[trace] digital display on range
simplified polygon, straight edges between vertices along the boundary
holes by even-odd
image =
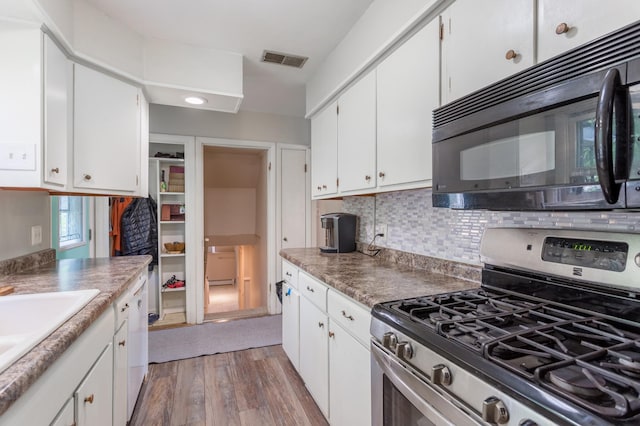
[[[542,253],[542,260],[551,262],[618,272],[624,271],[628,253],[628,244],[619,242],[588,240],[581,240],[569,238],[547,237],[544,242]]]

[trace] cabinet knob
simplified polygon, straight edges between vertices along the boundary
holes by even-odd
[[[92,394],[87,397],[84,398],[84,402],[87,403],[92,404],[94,401],[94,394]]]
[[[319,328],[323,328],[324,327],[324,323],[323,322],[319,322],[318,325]]]
[[[515,50],[511,49],[506,52],[505,57],[508,60],[513,60],[517,58],[518,57],[518,53]]]
[[[329,331],[328,335],[330,338],[334,338],[335,334],[334,332],[330,331]]]
[[[564,34],[569,32],[571,29],[571,28],[568,24],[563,22],[563,23],[558,24],[555,30],[555,33],[558,35]]]
[[[318,186],[317,189],[319,191],[323,188],[320,186]]]
[[[370,181],[371,180],[371,176],[367,175],[366,174],[365,179],[366,181]]]
[[[92,179],[91,175],[85,174],[83,178],[84,178],[85,181],[88,181]]]
[[[384,178],[385,177],[385,173],[383,172],[379,172],[378,176],[381,178]]]
[[[353,316],[349,315],[348,316],[344,309],[343,311],[342,309],[342,316],[351,321],[355,321],[354,320]]]
[[[327,186],[326,185],[322,185],[322,186],[323,189],[327,189]]]
[[[59,169],[57,166],[56,168],[52,168],[51,171],[51,173],[55,173],[57,174],[59,173]]]
[[[284,237],[283,240],[284,242],[288,242],[288,241],[287,237]]]
[[[123,340],[119,342],[118,345],[124,347],[126,343],[126,342],[127,341]]]

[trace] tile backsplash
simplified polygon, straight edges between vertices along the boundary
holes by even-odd
[[[373,196],[359,197],[355,196],[343,198],[343,210],[359,216],[358,242],[369,244],[373,239],[376,226],[387,225],[386,239],[376,238],[376,245],[402,251],[478,265],[480,264],[479,251],[480,241],[485,227],[578,228],[583,229],[640,233],[640,212],[515,212],[472,210],[453,210],[441,208],[432,208],[431,189],[414,190],[383,193]]]

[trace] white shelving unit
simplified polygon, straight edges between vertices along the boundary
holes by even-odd
[[[187,166],[184,159],[180,158],[150,157],[149,162],[149,192],[157,203],[158,231],[158,253],[159,253],[156,288],[156,309],[162,321],[166,314],[179,313],[186,313],[186,287],[190,284],[187,278],[187,251],[190,247],[186,243],[186,228],[188,210],[186,203],[185,192],[165,192],[160,190],[161,175],[164,170],[165,181],[168,185],[170,181],[170,166],[180,166],[186,170]],[[183,144],[177,143],[151,142],[149,151],[152,156],[157,152],[167,153],[173,155],[179,152],[184,153],[185,149]],[[162,205],[178,205],[185,206],[185,220],[162,220]],[[164,243],[181,242],[185,243],[185,251],[181,253],[168,253],[165,248]],[[175,288],[167,288],[163,285],[175,275],[176,280],[185,280],[185,287]]]

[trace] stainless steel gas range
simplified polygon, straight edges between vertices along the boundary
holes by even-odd
[[[565,425],[638,425],[640,419],[640,234],[566,230],[496,228],[486,230],[481,245],[482,285],[479,289],[383,303],[373,306],[371,327],[373,425]]]

